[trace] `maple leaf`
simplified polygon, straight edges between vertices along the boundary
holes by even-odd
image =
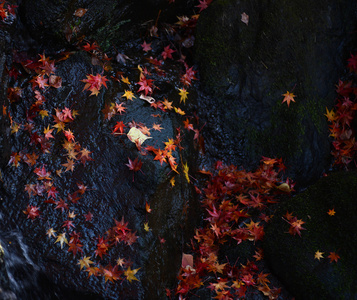
[[[97,73],[98,74],[94,76],[93,74],[86,75],[88,79],[84,79],[80,81],[87,83],[83,89],[83,91],[88,89],[91,93],[90,96],[95,95],[97,96],[102,86],[102,85],[106,87],[107,88],[106,82],[109,80],[105,77],[107,76],[102,76],[101,74]]]
[[[136,82],[140,85],[140,89],[139,87],[138,92],[143,91],[144,91],[146,97],[149,94],[151,94],[153,90],[152,91],[153,81],[152,79],[148,79],[143,75],[141,77],[139,82]]]
[[[161,54],[161,55],[165,61],[168,58],[172,59],[173,57],[172,58],[172,53],[176,52],[176,50],[174,50],[170,49],[170,45],[169,45],[165,47],[164,46],[164,50]]]
[[[46,233],[46,234],[50,239],[51,235],[52,237],[56,237],[55,231],[56,233],[56,231],[52,229],[54,228],[49,228]]]
[[[207,9],[208,5],[207,1],[205,0],[199,0],[199,4],[195,6],[195,7],[199,8],[199,12],[200,14],[203,10]]]
[[[62,166],[66,167],[66,168],[65,172],[70,171],[72,171],[73,172],[75,167],[74,162],[75,164],[74,160],[67,158],[67,163],[62,164]]]
[[[124,121],[120,121],[118,122],[117,122],[113,129],[112,133],[115,134],[120,134],[120,135],[124,134],[124,127],[126,127],[124,123],[122,122]]]
[[[129,77],[123,77],[121,74],[121,80],[122,82],[127,84],[130,85],[131,84],[128,78]]]
[[[173,108],[172,103],[174,102],[169,102],[165,97],[164,100],[162,103],[164,104],[165,108],[166,109],[171,110]]]
[[[54,75],[50,75],[49,77],[49,81],[48,81],[50,86],[55,88],[59,88],[62,87],[62,78],[59,76]]]
[[[144,135],[149,136],[151,135],[150,130],[147,126],[143,125],[139,125],[139,128],[138,128]]]
[[[126,108],[127,107],[122,106],[125,104],[123,102],[119,104],[117,103],[115,103],[115,108],[118,114],[119,113],[120,115],[125,112]]]
[[[28,205],[27,209],[24,211],[22,212],[27,215],[27,218],[30,218],[32,220],[36,219],[35,218],[39,216],[40,212],[38,207],[30,205]]]
[[[175,112],[181,115],[185,115],[185,111],[181,110],[181,108],[174,107]]]
[[[327,257],[330,258],[330,263],[334,262],[333,261],[337,262],[340,257],[339,255],[334,252],[330,252],[330,255]]]
[[[74,226],[73,221],[68,220],[64,221],[62,227],[66,227],[68,231],[70,228],[71,227],[73,227],[74,229],[75,225]]]
[[[287,91],[284,95],[283,93],[282,96],[284,96],[284,98],[282,102],[282,103],[287,102],[288,108],[291,100],[292,101],[295,102],[294,97],[296,97],[296,95],[294,95],[294,94]]]
[[[152,129],[162,132],[160,131],[163,129],[165,128],[162,128],[160,124],[153,123],[155,124],[152,125]]]
[[[61,209],[63,213],[64,209],[67,209],[68,211],[68,206],[66,202],[62,199],[60,197],[60,200],[55,202],[56,206],[55,209]]]
[[[188,175],[189,167],[187,165],[187,161],[184,165],[183,163],[183,172],[188,183],[190,183],[189,174]]]
[[[78,265],[80,265],[80,269],[81,271],[83,267],[89,268],[91,263],[92,265],[93,263],[94,262],[89,259],[92,257],[84,256],[82,259],[78,260]]]
[[[56,195],[58,192],[55,186],[51,186],[51,187],[47,192],[48,198],[50,198],[50,197],[54,199],[56,199]]]
[[[103,238],[104,237],[100,237],[98,238],[97,249],[95,251],[95,255],[98,256],[102,259],[102,255],[106,255],[109,248],[108,240]]]
[[[334,209],[329,209],[327,213],[329,216],[334,216],[336,212],[335,211]]]
[[[162,165],[163,162],[166,162],[166,153],[160,149],[157,152],[155,157],[154,160],[159,160],[160,164]]]
[[[185,88],[181,88],[183,89],[179,89],[180,100],[180,104],[183,100],[184,103],[184,105],[187,98],[188,93],[189,94],[186,90]]]
[[[69,242],[68,245],[69,245],[68,252],[72,252],[75,257],[77,253],[78,252],[84,253],[83,252],[82,247],[83,245],[78,242],[74,243]]]
[[[66,130],[64,131],[65,137],[66,137],[68,141],[73,141],[74,143],[75,139],[75,138],[73,134],[69,128],[68,130]]]
[[[148,202],[146,202],[145,207],[145,209],[147,213],[151,213],[152,209],[151,210],[150,206]]]
[[[39,114],[42,118],[43,120],[45,116],[46,117],[49,115],[47,110],[40,110]]]
[[[300,219],[299,221],[297,218],[298,217],[293,217],[288,223],[291,225],[289,229],[289,233],[292,235],[294,235],[299,234],[297,235],[301,236],[301,234],[300,230],[304,230],[306,229],[302,227],[302,224],[306,223]]]
[[[144,226],[144,230],[147,232],[151,231],[150,230],[150,228],[147,221],[146,223],[145,221]]]
[[[125,165],[128,166],[131,171],[136,172],[140,170],[143,173],[141,169],[142,165],[142,163],[138,158],[138,157],[133,160],[133,162],[129,157],[128,159],[129,163]],[[133,174],[133,182],[134,180],[134,172]]]
[[[139,281],[134,275],[137,273],[140,268],[132,270],[130,266],[129,266],[127,270],[124,271],[124,275],[125,275],[127,280],[131,283],[132,279],[133,280]]]
[[[164,142],[165,146],[165,150],[170,151],[175,151],[176,147],[175,142],[174,144],[174,140],[169,138],[168,142]]]
[[[350,70],[350,72],[357,72],[357,53],[356,55],[352,55],[351,53],[351,57],[346,61],[348,61],[348,65],[347,66]]]
[[[94,50],[98,50],[99,47],[96,42],[93,42],[91,46],[87,41],[86,45],[82,46],[82,49],[88,52]]]
[[[90,212],[88,212],[88,213],[84,215],[85,219],[85,221],[91,221],[93,217],[93,214]]]
[[[323,254],[325,253],[318,251],[320,250],[317,250],[314,255],[314,258],[320,260],[322,257],[323,259]]]
[[[43,168],[35,168],[34,173],[38,176],[38,180],[45,180],[43,179],[51,180],[50,176],[50,172],[47,172],[44,166],[41,167]]]
[[[189,121],[187,117],[186,120],[183,121],[184,125],[184,128],[190,130],[194,130],[193,126]]]
[[[133,98],[137,98],[133,95],[135,94],[130,90],[125,90],[123,95],[120,97],[125,97],[129,100],[133,101]]]
[[[55,242],[55,243],[59,242],[61,246],[61,250],[63,247],[64,242],[66,244],[68,244],[68,241],[66,237],[66,233],[64,232],[61,234],[59,234]]]
[[[10,159],[8,163],[9,165],[11,164],[16,167],[18,167],[18,165],[21,159],[21,156],[16,152],[12,152],[10,158]]]
[[[45,130],[44,128],[45,139],[48,140],[51,138],[54,138],[52,134],[52,133],[54,129],[50,129],[49,124],[48,126]]]
[[[111,265],[109,265],[102,269],[103,273],[103,274],[105,278],[105,282],[109,280],[109,281],[114,282],[114,280],[122,279],[120,277],[120,276],[122,272],[118,270],[118,266],[116,264],[113,268]]]
[[[80,160],[83,165],[88,161],[93,161],[94,159],[89,156],[92,152],[88,150],[85,148],[84,148],[79,152],[80,154]]]
[[[43,75],[40,75],[36,77],[35,83],[37,83],[38,87],[41,89],[45,89],[46,86],[50,86],[47,84],[48,80],[46,77],[45,79]]]
[[[330,112],[327,108],[326,106],[326,114],[324,114],[327,118],[329,122],[334,122],[337,118],[337,117],[334,111],[333,110],[332,108]]]
[[[148,42],[147,44],[145,40],[142,45],[141,43],[141,47],[142,47],[144,52],[148,52],[148,51],[152,50],[151,45],[151,43],[148,44]]]

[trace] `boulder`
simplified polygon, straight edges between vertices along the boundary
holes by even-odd
[[[195,57],[200,69],[200,77],[206,96],[201,96],[199,102],[201,118],[207,121],[205,136],[208,154],[215,160],[220,159],[250,168],[255,168],[262,156],[283,157],[288,169],[287,175],[293,177],[301,186],[305,186],[318,178],[324,170],[328,169],[331,161],[327,122],[324,116],[325,107],[331,107],[335,97],[335,87],[349,53],[344,49],[350,49],[356,22],[356,4],[349,1],[294,1],[278,0],[268,1],[216,0],[201,14],[197,25],[195,47]],[[287,90],[296,95],[295,102],[291,102],[289,106],[282,101]],[[242,22],[242,14],[249,15],[249,23]]]
[[[93,161],[87,161],[84,165],[77,161],[74,170],[57,175],[56,170],[63,169],[67,159],[63,147],[65,138],[62,132],[56,133],[54,142],[49,151],[42,153],[36,143],[30,142],[27,130],[20,130],[13,138],[13,151],[25,153],[37,153],[39,157],[35,166],[27,166],[22,160],[16,168],[12,163],[4,167],[1,185],[4,192],[0,207],[2,229],[8,231],[19,230],[23,236],[31,258],[50,281],[71,291],[100,296],[106,299],[163,299],[166,289],[174,286],[180,265],[183,245],[193,233],[199,210],[193,185],[188,183],[181,169],[184,162],[194,171],[197,155],[192,142],[193,134],[185,134],[181,142],[182,149],[173,151],[180,175],[171,170],[168,164],[162,164],[149,152],[143,155],[126,135],[113,135],[112,130],[117,121],[142,123],[149,127],[158,122],[165,130],[151,132],[151,138],[145,141],[141,147],[151,146],[163,149],[168,138],[176,139],[176,129],[182,122],[179,114],[154,109],[149,103],[137,97],[126,103],[127,110],[123,115],[118,114],[111,119],[105,118],[104,113],[111,103],[122,102],[125,85],[114,80],[107,83],[108,89],[103,87],[98,96],[89,96],[90,91],[82,91],[85,84],[81,81],[89,74],[96,74],[102,71],[102,67],[91,65],[91,56],[84,52],[78,52],[56,64],[56,75],[62,77],[62,88],[50,88],[44,93],[46,109],[49,113],[49,118],[34,117],[32,133],[36,130],[40,135],[44,127],[53,125],[51,114],[55,114],[55,108],[77,110],[79,114],[71,124],[65,125],[75,134],[75,141],[92,152]],[[109,283],[102,277],[88,277],[87,272],[79,270],[78,260],[85,255],[103,266],[110,264],[114,266],[119,258],[131,261],[131,269],[139,269],[135,277],[139,280]],[[108,230],[115,225],[115,219],[120,223],[121,219],[139,239],[131,245],[120,243],[114,247],[101,260],[95,253],[99,237],[105,237]],[[42,184],[33,170],[43,167],[51,173],[52,183],[59,192],[56,203],[44,203],[47,197],[30,196],[24,190],[26,184]],[[14,104],[12,111],[14,121],[22,120],[31,105],[34,94],[30,85],[24,84],[22,100]],[[67,241],[73,231],[80,232],[84,253],[71,254],[65,242],[62,248],[56,240],[59,234],[66,232]],[[163,79],[156,81],[162,94],[178,98],[174,84]],[[133,83],[139,79],[139,70],[134,71],[138,63],[149,64],[144,60],[128,66],[125,73]],[[77,202],[71,202],[69,196],[78,189],[77,183],[86,185],[88,189]],[[24,213],[29,204],[40,208],[40,216],[30,221]],[[143,162],[141,171],[133,172],[126,166],[137,157]],[[70,210],[74,212],[73,224],[75,228],[65,227],[63,222],[69,219],[68,214]],[[65,200],[69,208],[55,209],[60,198]],[[56,237],[45,236],[49,228],[56,230]],[[86,221],[83,216],[90,211],[93,215],[92,221]],[[145,209],[146,202],[150,204],[152,212],[148,214]],[[147,232],[144,228],[145,222],[151,227]],[[174,186],[169,182],[174,176],[176,181]],[[114,62],[113,69],[120,66]]]
[[[357,246],[356,232],[357,228],[355,217],[357,210],[356,196],[357,192],[357,171],[349,172],[338,172],[322,178],[302,193],[279,204],[279,208],[275,212],[272,221],[267,227],[263,247],[266,260],[273,274],[281,280],[296,299],[357,299],[357,272],[355,267],[357,260],[354,250]],[[290,226],[284,216],[288,212],[305,223],[301,226],[306,229],[301,231],[301,236],[288,234]],[[336,262],[327,257],[332,253],[336,253],[340,257]],[[316,251],[323,252],[323,258],[319,259],[314,258]],[[336,213],[330,216],[327,212],[333,209]]]

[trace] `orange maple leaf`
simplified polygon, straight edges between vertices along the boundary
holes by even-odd
[[[293,95],[295,94],[289,92],[288,90],[285,94],[283,94],[281,95],[285,97],[284,98],[282,102],[282,103],[287,102],[288,107],[289,107],[290,101],[295,102],[294,97],[296,97],[296,95]]]

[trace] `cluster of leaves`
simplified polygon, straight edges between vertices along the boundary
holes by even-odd
[[[7,1],[0,0],[0,15],[2,22],[6,22],[9,17],[10,16],[15,17],[16,15],[15,9],[17,8],[17,5],[7,3]]]
[[[108,255],[110,249],[120,243],[128,245],[135,243],[137,236],[127,226],[123,219],[119,222],[115,220],[115,226],[109,229],[104,236],[99,236],[96,248],[92,254],[98,259],[95,265],[90,256],[84,256],[83,244],[83,232],[76,231],[76,226],[83,228],[83,224],[88,224],[92,222],[93,214],[89,211],[79,216],[81,201],[88,189],[82,182],[76,182],[76,188],[66,185],[67,180],[76,168],[85,168],[88,162],[93,161],[92,152],[81,146],[72,130],[72,125],[79,112],[64,106],[55,108],[53,114],[45,108],[50,106],[45,99],[51,88],[61,88],[62,78],[55,74],[55,63],[68,58],[70,53],[61,53],[59,60],[52,60],[42,54],[39,59],[28,59],[21,56],[17,56],[13,66],[9,72],[10,76],[15,79],[19,77],[31,76],[32,90],[34,101],[27,99],[20,86],[9,86],[8,91],[8,98],[11,105],[3,107],[3,115],[9,117],[12,137],[27,140],[28,147],[24,149],[15,149],[12,153],[8,164],[13,167],[32,174],[25,185],[24,189],[29,198],[29,204],[23,212],[32,221],[39,219],[39,222],[47,221],[49,228],[46,233],[49,239],[55,238],[54,244],[59,243],[61,249],[68,245],[67,251],[71,252],[73,256],[83,255],[79,262],[80,268],[88,272],[88,276],[103,276],[106,281],[112,281],[126,279],[130,282],[136,279],[135,275],[138,269],[131,269],[132,262],[123,258],[118,258],[118,263],[113,267],[111,263],[102,266],[98,258],[102,260],[104,255]],[[18,106],[27,105],[25,114],[27,118],[15,113]],[[92,93],[96,93],[95,88],[100,89],[100,85],[93,83]],[[63,164],[58,160],[52,160],[52,154],[62,159]],[[62,145],[59,151],[57,145]],[[100,76],[95,77],[104,80]],[[51,215],[55,216],[54,220]]]
[[[356,78],[357,68],[357,54],[351,56],[348,60],[348,64],[347,66],[350,72],[349,77],[352,77],[352,80],[339,80],[336,91],[337,91],[337,96],[335,108],[330,111],[326,108],[327,113],[325,115],[330,123],[329,127],[330,133],[334,140],[332,144],[333,146],[332,154],[335,159],[334,165],[343,166],[348,169],[350,167],[356,164],[357,144],[355,138],[355,132],[356,128],[355,113],[357,109],[357,102],[356,104],[357,96]]]
[[[277,202],[277,194],[291,192],[294,185],[287,178],[286,182],[282,182],[280,176],[285,167],[281,159],[270,159],[264,157],[259,169],[254,172],[249,172],[238,169],[234,166],[226,166],[219,162],[215,165],[215,173],[200,171],[210,176],[207,186],[202,193],[202,204],[207,213],[206,223],[205,227],[196,230],[192,247],[195,258],[191,263],[183,263],[178,279],[179,283],[176,292],[182,299],[186,297],[196,289],[203,286],[215,292],[215,299],[234,299],[245,296],[247,292],[257,289],[271,299],[276,299],[279,293],[279,289],[269,287],[268,274],[260,272],[256,262],[262,259],[263,255],[262,250],[258,248],[251,260],[247,260],[244,265],[237,266],[226,259],[220,258],[220,249],[223,244],[228,244],[232,247],[239,247],[241,243],[251,242],[255,244],[262,240],[264,235],[264,227],[272,216],[266,214],[268,204]]]
[[[92,152],[82,146],[76,139],[72,124],[79,113],[73,107],[75,103],[62,107],[57,107],[51,113],[46,97],[52,88],[62,88],[62,78],[56,74],[56,62],[68,59],[72,52],[61,52],[57,60],[46,57],[44,52],[38,59],[15,53],[14,65],[8,72],[14,83],[8,90],[9,106],[3,106],[3,115],[9,117],[13,138],[29,139],[28,147],[24,149],[13,149],[8,165],[22,171],[32,173],[24,188],[29,198],[29,205],[22,211],[30,221],[47,221],[48,226],[47,235],[49,239],[55,239],[54,243],[76,256],[82,256],[78,262],[80,269],[88,272],[88,276],[102,276],[105,280],[113,282],[125,278],[130,282],[137,279],[135,275],[139,269],[132,269],[132,262],[128,259],[118,257],[114,268],[112,263],[102,265],[111,248],[120,243],[131,246],[137,240],[137,236],[127,226],[123,219],[119,222],[115,220],[115,225],[104,234],[99,234],[93,255],[89,256],[87,250],[90,245],[83,245],[87,238],[78,229],[92,222],[93,214],[89,211],[79,216],[81,201],[88,189],[82,182],[76,182],[77,189],[68,185],[68,180],[76,168],[85,168],[87,162],[93,161]],[[138,65],[138,82],[132,82],[120,72],[110,78],[124,87],[122,97],[124,101],[106,104],[103,110],[104,119],[108,121],[116,121],[111,133],[119,137],[127,136],[136,146],[141,155],[153,154],[153,160],[167,164],[174,173],[179,174],[177,159],[180,155],[183,130],[191,131],[194,141],[201,141],[200,130],[193,125],[198,117],[188,116],[179,104],[185,104],[189,93],[187,89],[196,78],[194,68],[188,66],[182,53],[175,44],[169,42],[156,57],[147,57],[148,63],[144,66]],[[184,129],[178,128],[175,136],[164,142],[165,147],[142,146],[143,142],[151,137],[150,130],[164,130],[158,122],[153,123],[151,128],[140,122],[129,122],[117,121],[116,117],[125,113],[129,101],[135,99],[140,99],[148,102],[152,108],[161,112],[151,116],[161,119],[161,114],[173,112],[184,117],[183,124]],[[91,92],[90,96],[98,96],[102,87],[108,88],[107,83],[109,79],[102,73],[112,70],[109,57],[102,51],[96,42],[77,41],[77,48],[86,52],[91,56],[93,65],[100,65],[104,70],[99,74],[87,74],[87,78],[82,80],[85,84],[83,89]],[[169,78],[165,69],[165,60],[175,60],[181,63],[184,71],[179,75],[181,86],[175,99],[171,102],[165,98],[161,100],[154,99],[157,88],[156,82],[168,82]],[[185,47],[189,47],[189,41],[198,17],[187,18],[183,16],[176,26],[187,39]],[[31,100],[18,83],[18,79],[29,77],[35,102]],[[142,163],[138,157],[132,160],[128,158],[128,168],[135,172],[141,170]],[[157,27],[153,25],[150,36],[158,46],[162,42],[162,37],[157,36]],[[190,182],[188,163],[182,163],[182,171],[187,181]],[[144,56],[154,52],[145,40],[142,45]],[[18,105],[26,109],[26,118],[16,113]],[[119,53],[116,58],[118,62],[130,58]],[[147,214],[151,212],[150,205],[146,203]],[[173,176],[170,181],[172,186],[176,184]],[[150,231],[148,223],[145,223],[145,230]],[[52,160],[53,155],[62,160]],[[165,243],[165,238],[160,238],[160,243]]]

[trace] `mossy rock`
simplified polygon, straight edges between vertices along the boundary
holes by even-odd
[[[273,273],[285,284],[293,295],[298,299],[357,299],[357,259],[355,249],[357,249],[357,227],[355,219],[357,212],[357,171],[352,172],[338,172],[322,178],[315,184],[300,194],[280,204],[271,223],[267,228],[264,243],[264,253]],[[288,234],[290,225],[283,218],[287,211],[306,223],[302,225],[306,230],[301,230],[301,237]],[[330,262],[329,255],[331,251],[338,254],[341,258],[336,262]],[[324,258],[319,260],[314,258],[315,251],[324,252]],[[333,208],[336,213],[333,217],[326,213]]]
[[[216,0],[200,16],[197,26],[195,46],[195,58],[199,65],[202,85],[205,91],[210,97],[202,98],[200,103],[202,119],[207,120],[205,137],[209,144],[217,144],[207,147],[208,153],[227,162],[254,168],[263,156],[283,157],[289,168],[289,175],[304,185],[318,178],[330,164],[328,130],[325,114],[325,107],[332,107],[335,97],[335,85],[344,69],[345,60],[350,52],[342,50],[351,42],[351,31],[354,27],[355,17],[349,0],[336,1],[280,0]],[[288,106],[282,101],[287,90],[297,95],[294,102]],[[250,16],[248,25],[241,21],[242,12]]]

